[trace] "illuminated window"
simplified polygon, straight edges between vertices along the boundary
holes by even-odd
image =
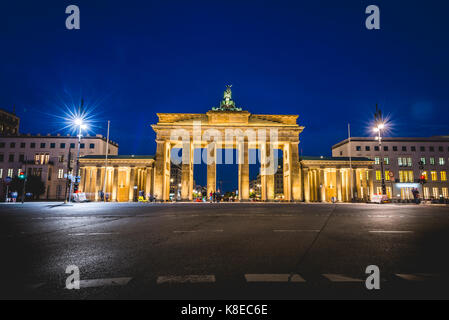
[[[380,181],[382,177],[381,172],[382,171],[377,170],[376,173],[376,180],[379,181]]]
[[[448,197],[448,188],[442,188],[442,193],[443,197],[447,199]]]
[[[377,187],[376,190],[376,194],[381,195],[382,193],[382,188],[381,187]]]
[[[387,165],[389,165],[389,157],[384,157],[384,163]]]
[[[392,197],[392,188],[390,187],[385,188],[388,190],[386,190],[387,192],[387,197],[391,199]]]
[[[409,156],[409,158],[407,158],[407,166],[411,167],[412,165],[412,160]]]
[[[430,162],[431,165],[435,165],[435,158],[431,157],[429,162]]]
[[[439,159],[439,165],[445,165],[445,158],[441,157]]]
[[[427,171],[423,171],[422,173],[422,177],[423,176],[425,180],[428,180],[428,176]]]
[[[432,188],[432,196],[435,198],[439,198],[439,194],[438,189],[439,188],[436,187]]]
[[[380,164],[380,157],[375,157],[375,163],[376,165]]]
[[[3,176],[3,170],[4,169],[0,168],[0,180]]]
[[[437,173],[436,171],[431,171],[431,175],[432,181],[436,181],[438,180]]]
[[[429,199],[430,197],[429,193],[429,189],[428,187],[424,187],[424,199]]]
[[[408,182],[414,182],[414,176],[413,171],[408,171]]]
[[[398,158],[398,166],[402,166],[403,165],[402,160],[402,158]]]
[[[400,182],[413,182],[414,180],[414,178],[413,171],[399,171],[399,174]]]
[[[391,171],[387,170],[385,172],[385,179],[386,181],[390,181],[390,172]]]
[[[58,172],[58,178],[61,179],[64,177],[64,170],[63,169],[59,169]]]
[[[426,158],[425,157],[421,157],[420,160],[423,164],[424,166],[426,163]]]
[[[441,181],[447,181],[446,171],[441,171],[440,173]]]
[[[9,170],[8,168],[8,177],[11,177],[12,179],[13,175],[14,169],[10,168]]]
[[[35,154],[34,160],[35,164],[47,164],[49,161],[49,154],[47,153],[43,153],[39,154]]]

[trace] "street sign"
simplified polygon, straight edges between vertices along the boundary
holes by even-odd
[[[5,178],[5,183],[9,184],[12,180],[12,178],[8,176]]]

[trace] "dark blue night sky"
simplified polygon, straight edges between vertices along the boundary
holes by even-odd
[[[0,20],[1,49],[0,54],[0,108],[11,110],[14,104],[21,121],[21,133],[68,133],[60,129],[64,126],[55,116],[64,113],[64,105],[70,105],[84,97],[85,103],[99,121],[90,133],[106,133],[106,121],[111,119],[111,138],[120,143],[120,154],[153,154],[155,150],[154,133],[149,125],[157,121],[156,112],[202,113],[219,104],[226,83],[233,83],[233,97],[237,104],[252,113],[273,114],[299,114],[299,123],[307,128],[301,136],[300,148],[305,155],[329,155],[333,144],[347,137],[347,122],[351,123],[353,135],[368,135],[367,127],[377,102],[394,122],[393,136],[447,135],[449,114],[449,26],[447,1],[387,1],[381,0],[359,1],[352,0],[336,1],[167,1],[3,1]],[[368,31],[365,27],[365,7],[371,4],[379,5],[381,13],[381,30]],[[65,7],[71,4],[79,5],[81,13],[81,30],[65,29]]]

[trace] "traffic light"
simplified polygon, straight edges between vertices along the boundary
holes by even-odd
[[[74,193],[78,193],[78,189],[79,185],[78,183],[74,183],[74,185],[73,189],[74,187],[73,191]]]
[[[420,180],[419,178],[419,183],[423,184],[422,185],[426,183],[426,176],[425,175],[421,175]]]
[[[26,177],[24,172],[22,171],[21,170],[18,176],[19,179],[25,179],[25,177]]]

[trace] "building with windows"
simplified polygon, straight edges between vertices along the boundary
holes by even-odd
[[[11,135],[17,135],[19,132],[19,128],[20,118],[16,116],[14,110],[13,112],[9,112],[5,110],[1,109],[0,110],[0,136]]]
[[[64,175],[71,169],[75,167],[78,139],[76,136],[46,135],[29,135],[0,136],[0,180],[2,183],[0,194],[4,198],[4,182],[6,177],[15,177],[22,170],[28,175],[40,176],[45,185],[45,192],[40,199],[64,199],[67,180]],[[101,135],[82,137],[80,145],[80,155],[105,155],[106,151],[106,138]],[[118,144],[109,140],[109,155],[118,155]]]
[[[382,194],[381,184],[382,178],[381,162],[383,161],[385,183],[388,197],[394,199],[413,199],[412,189],[417,187],[423,199],[430,199],[449,198],[448,193],[449,184],[447,178],[449,167],[449,136],[433,136],[435,137],[412,138],[403,138],[383,137],[379,146],[379,141],[374,138],[366,137],[355,137],[341,141],[332,147],[332,156],[337,157],[366,157],[374,160],[375,177],[374,182],[375,194]],[[422,178],[426,179],[425,184],[420,183]]]

